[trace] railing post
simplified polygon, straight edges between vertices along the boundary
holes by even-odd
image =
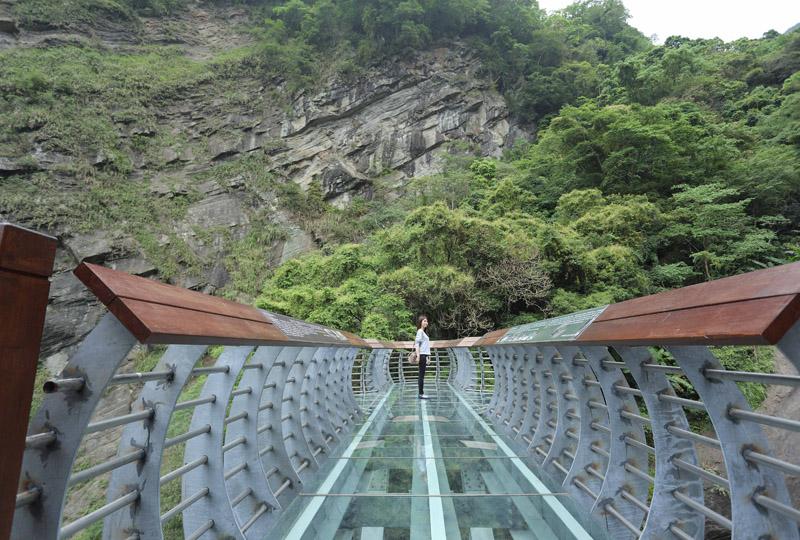
[[[0,226],[0,369],[4,375],[0,380],[0,410],[4,411],[3,434],[5,441],[0,447],[0,539],[7,539],[10,534],[31,403],[31,399],[42,335],[57,239],[3,222]]]

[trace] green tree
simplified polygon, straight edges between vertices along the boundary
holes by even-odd
[[[675,207],[669,214],[670,224],[664,233],[666,237],[684,244],[689,250],[691,260],[708,281],[732,273],[742,268],[747,261],[770,255],[775,251],[774,245],[775,235],[772,231],[759,227],[754,218],[745,212],[750,199],[740,199],[736,188],[727,188],[720,184],[707,184],[693,187],[686,185],[678,186],[672,198]]]

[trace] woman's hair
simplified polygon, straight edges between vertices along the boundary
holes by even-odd
[[[417,329],[421,329],[422,327],[422,321],[428,318],[427,315],[422,314],[418,316],[417,323]]]

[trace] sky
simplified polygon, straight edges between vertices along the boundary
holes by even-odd
[[[665,38],[671,35],[680,35],[691,38],[708,38],[719,37],[728,42],[741,37],[758,38],[771,29],[783,32],[800,22],[800,0],[622,0],[632,17],[628,22],[650,38],[655,34],[657,43],[662,43]],[[574,0],[539,0],[539,6],[550,12],[568,6]]]

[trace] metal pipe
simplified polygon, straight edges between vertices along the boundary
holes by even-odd
[[[572,481],[574,485],[578,486],[581,489],[588,493],[592,498],[596,500],[599,496],[593,491],[583,482],[576,477],[574,477]]]
[[[291,484],[291,480],[290,479],[286,479],[282,485],[275,491],[274,495],[276,498],[280,496]]]
[[[655,479],[648,474],[637,467],[628,462],[627,461],[624,465],[625,470],[651,483],[651,484],[655,484]]]
[[[109,380],[107,386],[111,386],[125,384],[158,380],[164,380],[171,381],[174,377],[174,372],[170,370],[166,371],[140,372],[132,373],[128,373],[116,375]]]
[[[627,445],[645,450],[655,455],[655,449],[648,445],[631,437],[626,435],[623,440]]]
[[[208,456],[203,456],[172,471],[159,478],[159,485],[162,486],[167,483],[198,467],[208,463]]]
[[[59,538],[68,538],[107,516],[120,509],[130,505],[137,501],[139,497],[139,491],[133,491],[115,500],[61,528],[59,532]]]
[[[617,384],[612,388],[619,393],[628,394],[640,397],[642,397],[642,393],[641,390]]]
[[[730,408],[728,411],[728,415],[732,418],[746,420],[765,425],[769,425],[793,431],[800,431],[800,421],[787,419],[744,410],[736,408]]]
[[[53,379],[46,381],[43,385],[43,391],[46,393],[54,393],[59,391],[64,392],[70,391],[79,392],[85,387],[85,379],[81,377],[82,378],[75,378]]]
[[[585,470],[589,475],[593,476],[601,481],[605,481],[605,476],[594,468],[595,467],[586,467]]]
[[[672,458],[671,462],[678,468],[702,478],[703,478],[717,485],[730,490],[730,484],[728,480],[720,476],[700,468],[679,458]]]
[[[641,530],[628,520],[621,514],[619,513],[611,503],[606,503],[603,507],[608,513],[614,517],[633,533],[636,538],[640,538]]]
[[[558,461],[554,460],[553,459],[552,464],[564,474],[568,474],[569,471],[564,467]]]
[[[231,501],[231,507],[235,507],[239,504],[253,492],[252,488],[247,487],[242,491],[235,497]]]
[[[720,448],[720,444],[718,440],[673,426],[669,424],[666,428],[668,432],[678,437],[693,440],[712,447]]]
[[[212,520],[208,520],[205,524],[200,527],[187,537],[186,540],[199,540],[199,538],[209,530],[214,527],[215,522]]]
[[[227,417],[223,422],[224,426],[229,424],[248,417],[248,411],[244,411],[234,416]]]
[[[83,434],[88,434],[112,428],[118,426],[127,424],[141,420],[149,420],[155,412],[153,408],[148,408],[142,411],[121,416],[88,424]]]
[[[37,434],[26,437],[26,449],[41,448],[47,446],[53,442],[55,442],[57,438],[56,432],[51,430],[47,432]]]
[[[252,387],[248,386],[248,387],[241,389],[235,391],[231,393],[231,396],[234,397],[241,395],[247,394],[251,394],[252,392]]]
[[[68,482],[68,486],[71,487],[79,483],[86,481],[99,475],[115,469],[130,463],[138,461],[144,458],[146,454],[144,450],[140,449],[129,454],[112,459],[108,461],[86,469],[71,475]]]
[[[602,360],[601,363],[603,367],[618,367],[623,368],[627,367],[625,363],[623,362],[614,361],[606,360]]]
[[[273,445],[269,445],[264,448],[260,450],[259,451],[259,457],[263,457],[263,455],[273,450],[274,448],[274,446]]]
[[[162,526],[178,514],[196,502],[209,494],[209,487],[204,487],[196,493],[189,497],[184,499],[177,505],[160,516],[160,519]]]
[[[662,394],[658,394],[659,401],[675,403],[683,406],[700,410],[706,410],[705,404],[703,402],[699,401],[682,398],[673,395],[660,393]]]
[[[243,470],[249,468],[246,462],[243,463],[232,468],[224,472],[224,479],[229,481],[229,479]]]
[[[734,371],[714,369],[706,369],[701,372],[708,378],[715,379],[724,379],[733,380],[739,382],[756,382],[764,384],[769,384],[791,386],[800,386],[800,376],[796,375],[773,374],[765,373],[757,373],[742,371]]]
[[[267,504],[262,504],[256,512],[246,523],[242,525],[241,530],[244,534],[263,514],[267,512],[269,508]]]
[[[777,469],[791,475],[800,476],[800,465],[796,465],[746,448],[743,452],[744,459],[757,462]]]
[[[695,537],[688,534],[676,525],[672,524],[667,528],[671,532],[681,540],[696,540]]]
[[[754,502],[769,509],[784,515],[797,522],[800,522],[800,510],[794,508],[761,494],[757,494],[753,496]]]
[[[41,496],[42,490],[39,486],[35,486],[25,491],[16,494],[16,499],[15,508],[19,508],[25,506],[34,502]]]
[[[662,371],[670,373],[683,374],[682,368],[675,366],[668,366],[659,364],[647,363],[642,365],[642,367],[647,370]]]
[[[638,499],[625,488],[623,488],[620,492],[621,497],[632,504],[637,507],[645,513],[649,513],[650,507]]]
[[[222,452],[225,453],[234,448],[238,446],[247,442],[247,438],[244,436],[240,436],[235,439],[222,447]]]
[[[699,503],[677,490],[673,491],[673,496],[680,501],[691,508],[699,512],[708,518],[722,526],[730,530],[732,529],[732,522],[720,514]]]
[[[176,411],[200,405],[208,403],[214,403],[216,400],[216,395],[212,395],[205,398],[200,398],[179,403],[176,404],[173,410]]]
[[[224,373],[229,373],[230,370],[230,366],[214,366],[210,367],[205,367],[195,368],[191,371],[193,375],[205,374]]]
[[[621,417],[639,421],[640,422],[649,424],[652,421],[648,418],[631,412],[625,410],[621,410],[619,414]]]
[[[207,424],[200,428],[190,431],[178,436],[165,440],[164,445],[165,449],[189,440],[197,436],[204,434],[210,433],[211,429],[211,424]]]

